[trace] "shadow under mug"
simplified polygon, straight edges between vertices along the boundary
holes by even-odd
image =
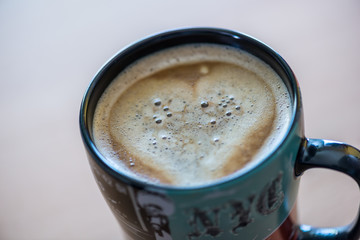
[[[360,225],[359,216],[349,225],[336,228],[316,228],[305,225],[298,225],[296,221],[296,201],[300,176],[307,169],[320,167],[337,170],[350,176],[360,185],[360,152],[356,148],[340,142],[306,138],[304,134],[303,112],[300,91],[295,76],[286,62],[273,50],[263,43],[247,35],[225,29],[211,28],[187,28],[164,32],[148,37],[133,44],[121,51],[105,64],[96,75],[85,93],[80,112],[80,130],[94,177],[107,203],[129,239],[157,240],[162,239],[187,239],[191,240],[220,239],[228,240],[239,239],[360,239]],[[292,102],[292,113],[290,125],[284,138],[279,145],[260,162],[230,177],[200,187],[179,187],[159,185],[143,182],[114,169],[98,150],[94,144],[92,132],[92,121],[97,102],[107,86],[121,71],[139,58],[167,48],[191,43],[208,43],[230,46],[244,50],[261,59],[275,70],[284,82],[290,94]]]

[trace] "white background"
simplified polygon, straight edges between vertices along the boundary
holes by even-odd
[[[224,27],[249,34],[263,41],[280,53],[290,65],[298,78],[303,96],[307,137],[332,139],[347,142],[360,149],[360,26],[360,1],[311,1],[215,1],[211,0],[183,1],[125,1],[105,0],[101,1],[83,0],[42,1],[0,0],[0,239],[122,239],[122,233],[101,195],[91,174],[79,133],[78,122],[78,113],[83,93],[94,75],[104,62],[123,47],[149,34],[178,27],[202,26]],[[303,176],[298,201],[300,222],[320,226],[335,226],[348,223],[356,216],[360,195],[354,182],[348,177],[326,170],[311,170]]]

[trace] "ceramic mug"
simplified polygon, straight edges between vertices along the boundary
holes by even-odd
[[[360,185],[360,151],[353,147],[343,143],[318,139],[307,139],[304,134],[303,110],[300,93],[296,78],[287,63],[273,50],[263,43],[247,35],[225,29],[209,28],[187,28],[164,32],[143,39],[122,50],[104,65],[94,78],[84,96],[80,112],[80,129],[92,171],[98,185],[107,203],[129,239],[144,240],[170,240],[243,239],[358,239],[360,235],[360,222],[358,216],[350,225],[337,228],[317,228],[297,224],[295,206],[301,174],[308,169],[320,167],[337,170],[350,176]],[[97,102],[104,90],[115,77],[127,66],[142,57],[167,48],[189,43],[209,43],[230,46],[244,50],[261,59],[275,70],[287,86],[292,102],[292,116],[286,135],[279,145],[258,163],[226,179],[202,186],[190,187],[181,187],[158,185],[144,182],[123,174],[112,167],[95,146],[92,135],[92,120]]]

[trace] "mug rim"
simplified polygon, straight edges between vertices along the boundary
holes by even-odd
[[[87,151],[100,167],[109,174],[127,184],[141,188],[167,192],[176,191],[182,192],[187,191],[195,191],[204,190],[244,179],[253,172],[260,166],[271,160],[275,154],[288,140],[292,132],[294,132],[296,123],[300,117],[301,100],[301,96],[298,82],[293,72],[287,63],[276,51],[266,44],[259,40],[247,34],[223,28],[205,27],[190,27],[188,28],[182,28],[167,30],[150,35],[132,43],[124,47],[109,59],[98,71],[92,79],[86,90],[81,103],[79,121],[81,137]],[[170,38],[174,39],[186,35],[188,37],[197,33],[206,33],[216,35],[222,35],[234,40],[241,39],[256,45],[269,54],[275,60],[282,70],[286,73],[288,81],[287,87],[292,98],[292,109],[290,121],[282,138],[277,145],[272,148],[270,152],[254,163],[247,167],[242,168],[231,174],[221,178],[217,179],[205,184],[190,186],[180,186],[147,182],[128,175],[115,169],[108,164],[106,159],[97,148],[92,138],[90,125],[88,118],[89,102],[96,87],[101,83],[103,75],[120,59],[126,54],[130,54],[135,49],[160,39]],[[128,63],[123,67],[125,68],[132,63]],[[243,49],[253,55],[249,50]],[[182,44],[174,44],[175,47]],[[163,47],[162,50],[168,48],[170,47]],[[239,45],[238,49],[242,48]],[[152,52],[159,51],[159,49]]]

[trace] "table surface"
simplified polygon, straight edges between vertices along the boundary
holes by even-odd
[[[215,1],[211,0],[185,1],[74,1],[70,0],[54,1],[25,1],[1,0],[0,5],[0,138],[0,239],[122,239],[122,233],[105,203],[90,172],[78,127],[78,112],[83,94],[94,74],[112,55],[125,46],[147,35],[173,28],[197,26],[223,27],[246,33],[264,41],[282,55],[292,68],[298,79],[302,92],[305,115],[305,127],[307,137],[331,139],[344,141],[360,149],[359,73],[360,65],[360,1],[264,1]],[[330,171],[317,169],[307,172],[302,178],[298,202],[300,222],[320,226],[336,226],[348,223],[356,216],[360,196],[357,185],[347,176]]]

